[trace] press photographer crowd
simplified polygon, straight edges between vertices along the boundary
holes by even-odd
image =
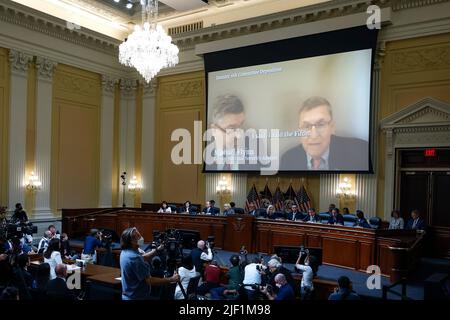
[[[34,242],[33,237],[37,232],[37,228],[30,223],[27,215],[19,202],[10,220],[6,219],[5,208],[1,208],[0,261],[0,300],[88,300],[84,285],[70,289],[66,281],[74,266],[86,270],[86,265],[116,265],[120,268],[121,300],[238,300],[243,301],[254,300],[307,300],[316,299],[313,281],[317,274],[319,266],[318,260],[308,249],[301,246],[296,263],[289,269],[278,255],[266,256],[257,255],[250,259],[245,246],[237,253],[229,255],[226,262],[220,260],[214,247],[214,236],[193,244],[193,248],[187,248],[179,230],[154,231],[152,243],[146,244],[137,227],[126,228],[120,237],[120,257],[115,264],[111,249],[113,240],[110,232],[94,229],[84,238],[82,251],[78,253],[72,250],[67,234],[58,232],[54,225],[50,225],[39,241]],[[329,300],[359,299],[358,295],[352,291],[351,281],[345,276],[338,280],[339,287],[329,296]],[[98,248],[103,248],[102,259],[98,258],[97,252]]]

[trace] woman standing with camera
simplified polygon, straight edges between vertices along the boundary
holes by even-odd
[[[313,283],[314,272],[310,265],[310,254],[308,249],[302,249],[299,254],[299,256],[295,265],[296,268],[302,271],[301,290],[301,296],[302,300],[309,300],[312,298],[313,290],[314,290]],[[302,258],[306,255],[303,262],[302,264]]]

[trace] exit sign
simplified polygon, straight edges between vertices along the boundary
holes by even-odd
[[[425,157],[436,157],[436,149],[425,149],[424,153]]]

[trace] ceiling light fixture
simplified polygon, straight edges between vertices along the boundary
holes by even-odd
[[[142,26],[136,25],[133,33],[129,35],[127,39],[119,47],[119,60],[121,64],[135,68],[144,78],[147,83],[151,81],[161,69],[174,66],[179,62],[178,56],[179,50],[177,46],[172,43],[172,38],[166,34],[161,25],[157,24],[158,10],[158,0],[141,0],[142,10]]]

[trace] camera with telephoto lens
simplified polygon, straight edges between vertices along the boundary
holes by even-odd
[[[308,254],[309,252],[309,250],[302,245],[300,247],[300,253],[303,254]]]

